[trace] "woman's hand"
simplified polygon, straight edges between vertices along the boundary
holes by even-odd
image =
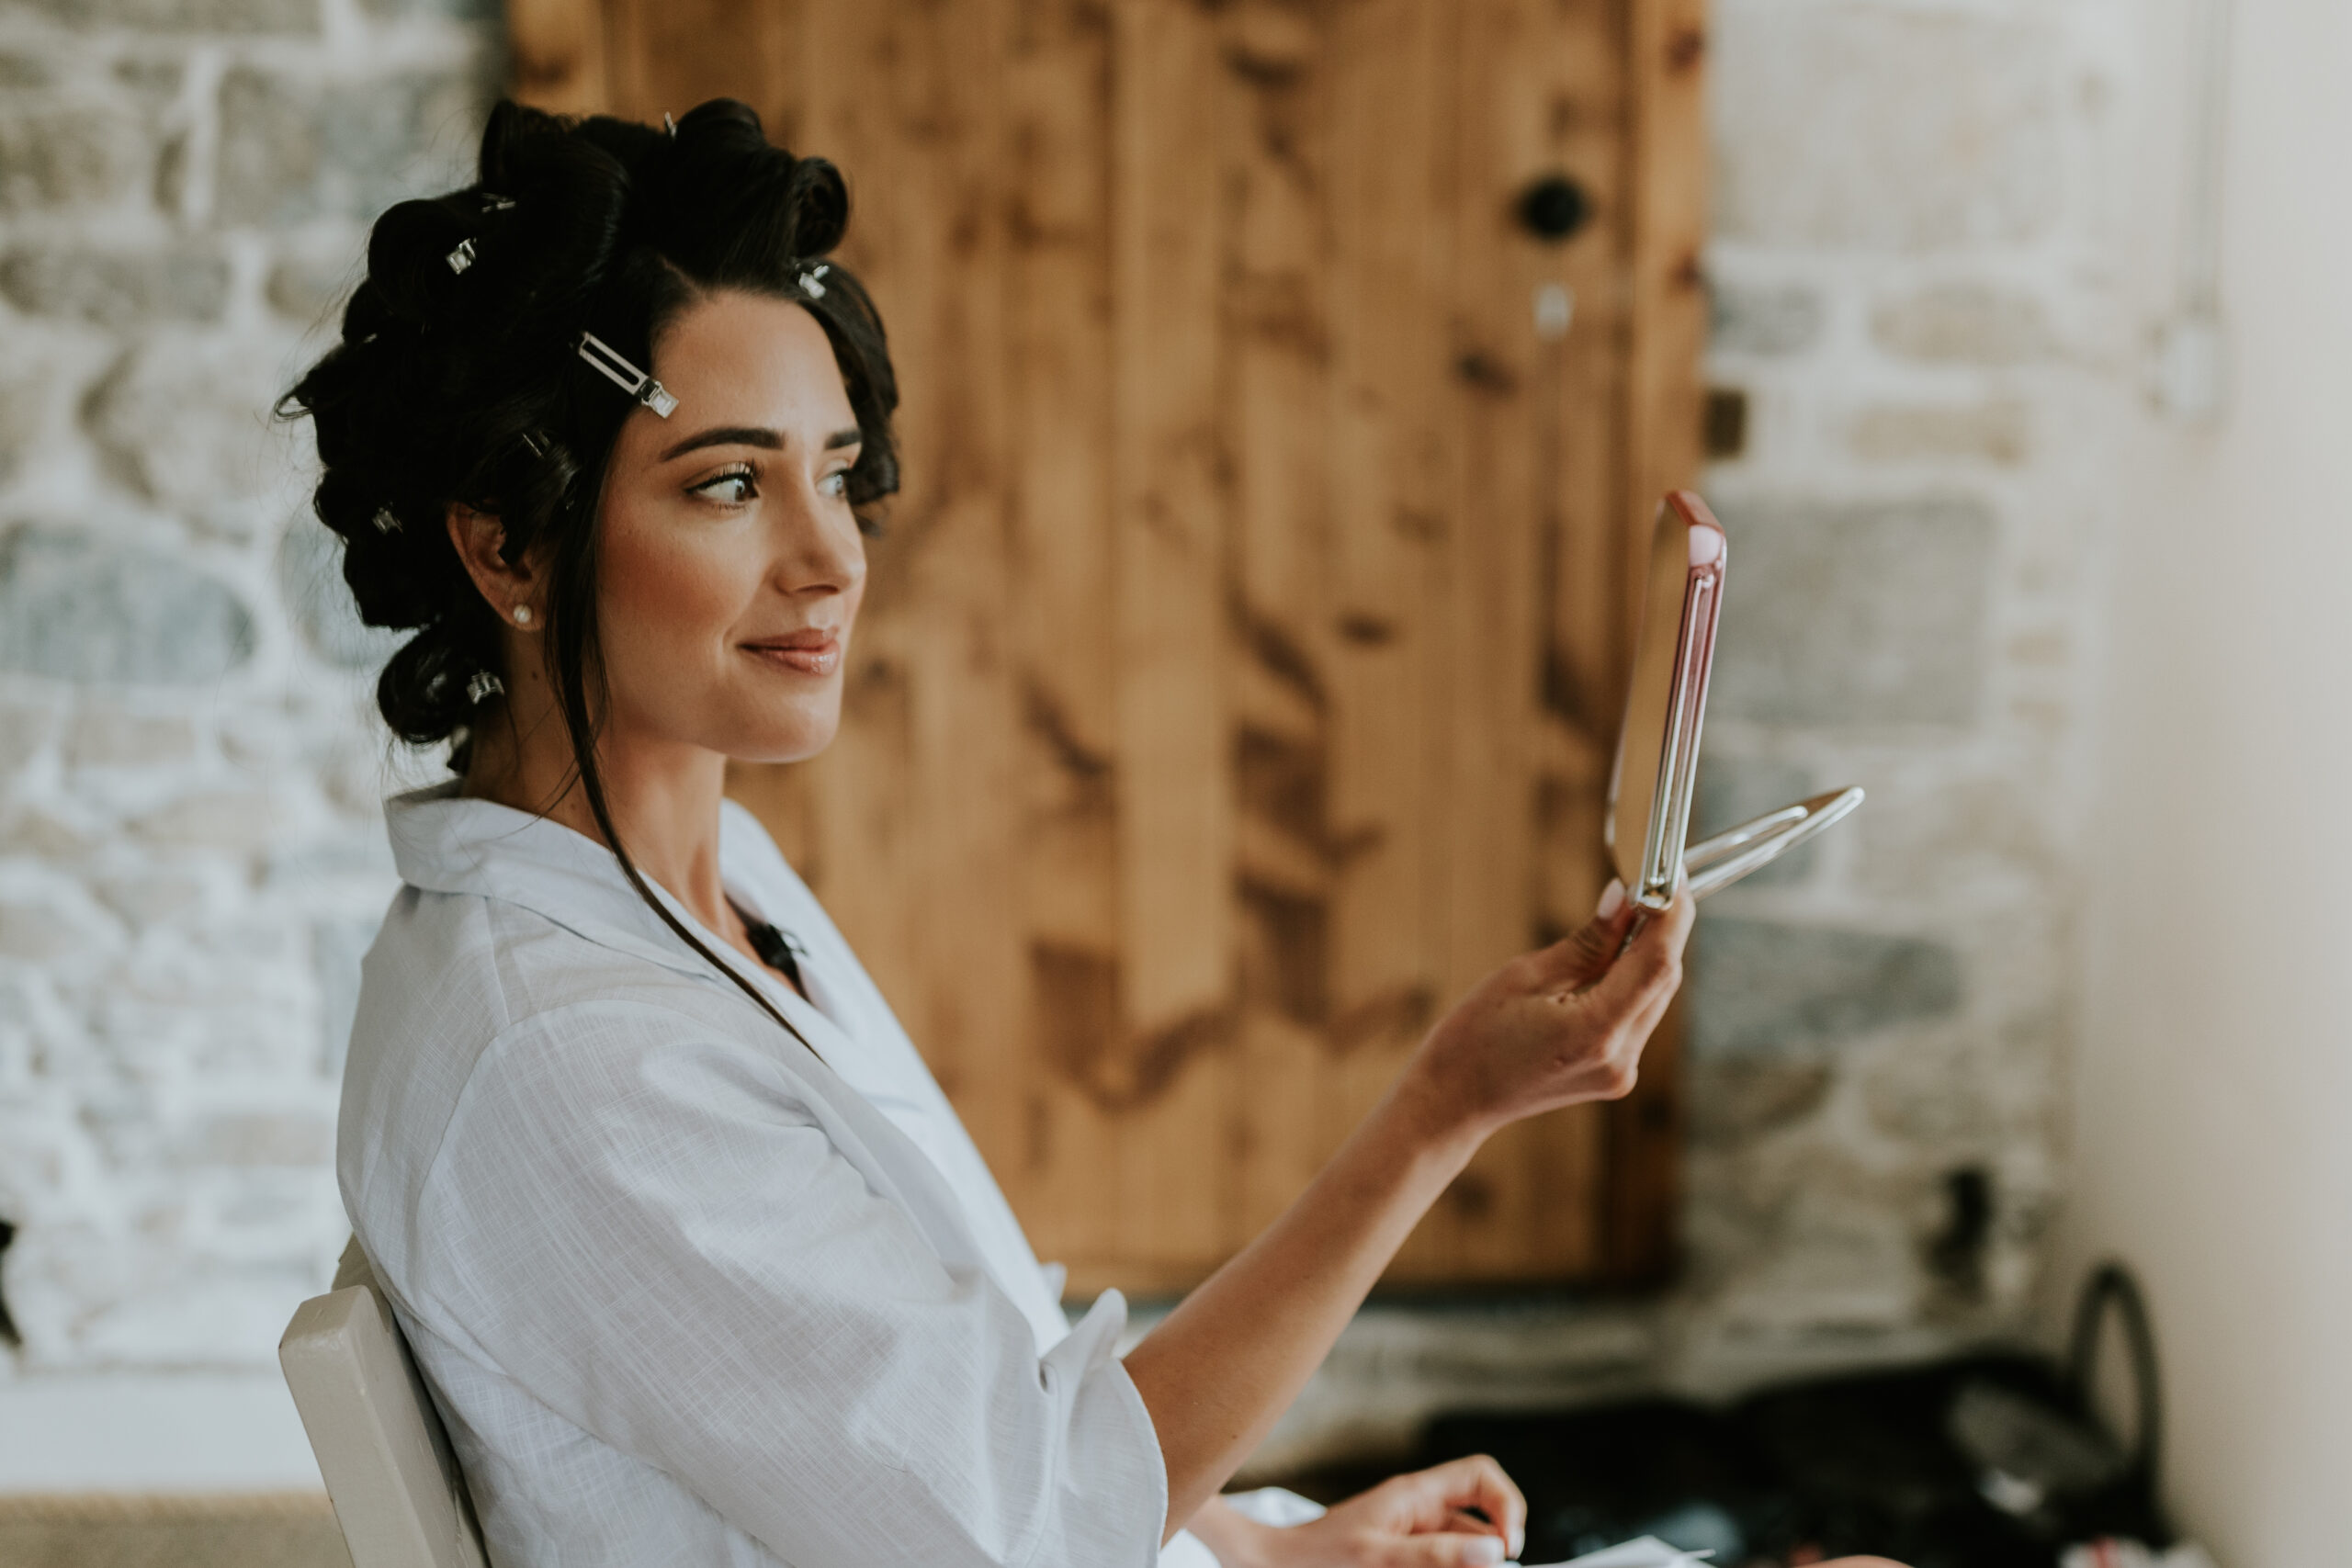
[[[1621,1098],[1634,1086],[1642,1048],[1675,995],[1695,910],[1687,894],[1648,919],[1628,947],[1624,941],[1637,913],[1613,881],[1592,921],[1552,946],[1509,961],[1475,987],[1434,1028],[1406,1071],[1412,1088],[1438,1109],[1441,1120],[1487,1132],[1541,1111],[1584,1101]]]
[[[1515,1553],[1524,1536],[1526,1505],[1521,1493],[1493,1459],[1477,1456],[1396,1477],[1333,1507],[1319,1518],[1298,1526],[1277,1529],[1256,1525],[1223,1509],[1223,1524],[1197,1517],[1192,1526],[1227,1568],[1489,1568]]]

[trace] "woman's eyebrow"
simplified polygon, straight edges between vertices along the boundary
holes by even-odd
[[[660,460],[666,462],[691,452],[716,446],[742,445],[771,450],[782,450],[786,443],[777,431],[754,427],[715,427],[691,436],[662,452]],[[831,450],[862,445],[862,431],[854,427],[833,433],[824,443],[824,449]]]
[[[661,460],[666,462],[689,452],[716,446],[740,445],[780,451],[784,446],[783,436],[776,431],[753,427],[715,427],[693,435],[662,452]]]

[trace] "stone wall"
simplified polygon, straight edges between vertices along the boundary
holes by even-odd
[[[1833,784],[1870,787],[1865,816],[1711,908],[1694,955],[1688,1280],[1668,1302],[1368,1313],[1268,1456],[1277,1461],[1394,1438],[1433,1404],[1564,1397],[1665,1381],[1707,1390],[1809,1364],[1917,1352],[2018,1325],[2061,1180],[2060,1106],[2090,636],[2107,431],[2129,396],[2136,344],[2111,278],[2120,224],[2110,175],[2137,66],[2127,0],[1717,0],[1713,378],[1727,452],[1707,481],[1733,537],[1733,572],[1701,816],[1708,826]],[[376,807],[399,766],[367,702],[375,643],[342,608],[330,542],[302,511],[305,434],[266,417],[354,265],[368,214],[455,175],[498,70],[491,19],[415,0],[7,0],[0,12],[0,1218],[18,1227],[3,1278],[20,1341],[0,1380],[238,1367],[263,1382],[288,1304],[320,1282],[345,1230],[326,1162],[356,961],[390,884]]]
[[[0,1359],[0,1381],[117,1369],[269,1366],[290,1304],[318,1285],[346,1233],[330,1168],[340,1056],[362,952],[392,883],[377,804],[397,764],[368,708],[369,665],[384,649],[350,615],[328,536],[306,513],[307,430],[269,417],[355,270],[368,217],[394,198],[447,184],[469,155],[498,63],[488,19],[413,0],[13,0],[0,13],[0,1219],[16,1227],[0,1278],[19,1345]]]
[[[1812,851],[1727,894],[1703,918],[1691,967],[1689,1333],[1676,1350],[1682,1374],[1704,1384],[1824,1355],[1890,1353],[2020,1326],[2063,1175],[2062,1111],[2085,781],[2105,476],[2138,364],[2116,255],[2141,19],[2109,0],[1717,0],[1712,381],[1746,402],[1745,444],[1707,475],[1733,547],[1699,817],[1711,827],[1803,793],[1858,783],[1871,791],[1863,813]]]

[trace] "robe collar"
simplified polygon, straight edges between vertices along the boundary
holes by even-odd
[[[404,883],[424,891],[495,898],[523,908],[592,942],[732,988],[731,984],[668,927],[631,885],[612,851],[563,824],[491,801],[460,795],[457,780],[393,796],[385,803],[387,830],[397,870]],[[769,917],[745,887],[747,837],[760,829],[730,801],[722,806],[719,849],[721,879],[730,897],[763,919]],[[647,877],[646,885],[672,915],[719,952],[726,946],[662,886]],[[771,985],[771,995],[790,987]]]

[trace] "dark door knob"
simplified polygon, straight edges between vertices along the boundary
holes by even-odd
[[[1522,191],[1516,205],[1517,217],[1530,232],[1549,243],[1564,242],[1583,228],[1592,217],[1592,203],[1583,188],[1566,175],[1556,173],[1535,179]]]

